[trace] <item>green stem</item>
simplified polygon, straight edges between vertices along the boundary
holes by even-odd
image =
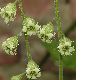
[[[54,0],[55,8],[55,19],[56,21],[58,34],[58,38],[61,38],[63,34],[62,31],[61,19],[59,13],[59,1],[58,0]]]
[[[27,53],[28,61],[33,59],[32,58],[32,57],[30,53],[30,48],[28,39],[28,35],[27,34],[26,36],[24,32],[25,40],[26,47]]]
[[[32,53],[30,51],[30,47],[28,39],[28,35],[27,34],[26,36],[24,32],[25,39],[26,48],[27,52],[28,61],[33,59],[32,58],[32,57],[30,53]],[[22,0],[19,0],[19,6],[21,13],[22,20],[25,18],[25,14],[24,13],[22,4]]]
[[[22,21],[25,17],[25,14],[23,9],[22,2],[24,0],[18,0],[19,2],[19,8],[21,12]]]
[[[63,80],[63,64],[62,57],[63,56],[59,55],[59,80]]]
[[[59,13],[59,1],[58,0],[54,0],[55,8],[55,18],[57,26],[58,35],[58,39],[60,39],[63,35],[62,30],[61,21]],[[59,80],[63,80],[63,65],[62,56],[63,55],[59,54]]]

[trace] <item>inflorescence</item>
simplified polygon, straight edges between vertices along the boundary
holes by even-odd
[[[51,43],[53,39],[55,36],[54,27],[52,23],[50,22],[47,24],[42,26],[37,23],[39,22],[37,22],[33,19],[29,17],[27,17],[23,15],[24,17],[22,23],[22,27],[23,25],[22,31],[25,35],[29,36],[33,35],[37,35],[42,41],[47,43]],[[1,8],[0,14],[2,18],[3,18],[5,23],[9,23],[10,21],[14,21],[14,20],[16,17],[16,13],[17,9],[16,7],[16,3],[14,2],[15,3],[10,3],[5,6],[6,7]],[[13,36],[15,37],[11,37],[7,39],[7,40],[2,43],[2,47],[6,53],[6,54],[11,55],[16,55],[17,53],[17,48],[19,44],[18,43],[18,36]],[[59,41],[58,50],[62,56],[64,56],[71,55],[73,51],[75,51],[74,47],[72,45],[72,41],[69,39],[65,37],[62,37]],[[40,68],[39,67],[33,60],[29,60],[27,66],[26,71],[25,73],[28,79],[36,79],[41,76]],[[21,80],[23,75],[24,74],[19,74],[21,75],[14,76],[10,79],[13,80]],[[17,0],[19,1],[21,0]]]
[[[75,51],[74,46],[72,46],[72,41],[69,39],[65,37],[64,37],[59,40],[59,44],[57,48],[58,48],[58,50],[62,56],[72,55],[72,52]]]
[[[26,71],[26,75],[28,79],[36,79],[41,76],[41,74],[39,66],[32,60],[30,60],[27,65]]]
[[[42,29],[41,27],[40,30],[38,33],[38,37],[44,42],[51,43],[53,38],[55,34],[54,32],[53,25],[52,23],[48,23],[47,25],[43,25]]]
[[[18,36],[13,36],[15,37],[11,37],[7,39],[7,40],[2,43],[2,47],[6,53],[6,54],[11,55],[16,55],[17,53],[17,46],[19,45],[18,42]]]
[[[16,17],[16,4],[14,3],[10,3],[5,6],[6,7],[1,8],[0,14],[1,16],[4,20],[4,21],[6,24],[11,21],[15,21],[14,20]]]
[[[38,31],[41,26],[37,25],[39,24],[35,22],[35,20],[29,17],[25,17],[23,20],[23,24],[22,22],[23,27],[22,31],[26,34],[24,35],[30,35],[28,36],[35,35],[36,35]]]

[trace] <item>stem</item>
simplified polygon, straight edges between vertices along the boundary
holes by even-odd
[[[27,34],[26,36],[24,32],[25,40],[26,47],[27,53],[28,61],[33,59],[32,58],[32,57],[30,53],[30,48],[28,39],[28,35]]]
[[[59,80],[63,80],[63,66],[62,57],[63,56],[59,55]]]
[[[28,39],[28,35],[25,35],[25,33],[24,33],[25,41],[27,53],[28,61],[33,59],[32,58],[32,57],[30,53],[32,53],[30,51],[30,47]],[[21,13],[22,21],[25,17],[25,14],[24,13],[22,4],[22,0],[19,0],[19,6]]]
[[[61,20],[59,14],[59,1],[58,0],[54,0],[55,8],[55,17],[56,23],[58,27],[57,26],[58,35],[58,39],[60,39],[63,35],[62,31]],[[62,56],[63,55],[59,54],[59,80],[63,80],[63,65]]]
[[[25,14],[23,10],[22,1],[24,0],[19,0],[19,8],[21,12],[22,21],[25,17]]]
[[[61,19],[59,13],[59,1],[58,0],[54,0],[55,8],[55,17],[56,23],[58,27],[57,28],[58,34],[58,38],[61,38],[63,34],[62,31]]]

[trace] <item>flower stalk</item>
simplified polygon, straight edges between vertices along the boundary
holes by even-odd
[[[63,66],[62,55],[59,55],[59,80],[63,80]]]
[[[32,60],[32,57],[30,53],[30,48],[28,39],[28,35],[27,34],[26,36],[24,32],[25,39],[26,48],[27,52],[28,61]]]
[[[30,47],[28,39],[28,34],[27,36],[25,32],[24,35],[25,39],[25,43],[27,52],[28,61],[32,60],[32,57],[30,53]],[[21,13],[22,20],[24,20],[25,16],[23,9],[22,2],[24,0],[19,0],[19,6]]]
[[[63,35],[61,25],[61,20],[59,14],[59,0],[54,0],[55,8],[55,17],[56,23],[58,27],[57,26],[58,35],[58,39],[60,39]],[[62,56],[63,55],[59,54],[59,80],[63,80],[63,67]]]

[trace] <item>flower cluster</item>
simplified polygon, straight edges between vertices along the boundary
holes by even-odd
[[[29,17],[26,17],[23,21],[22,26],[23,24],[23,28],[22,31],[27,35],[31,36],[32,35],[36,35],[36,34],[41,26],[37,25],[39,24],[35,22],[35,20]]]
[[[41,27],[38,34],[39,39],[40,37],[43,42],[51,43],[52,41],[53,36],[54,38],[53,28],[53,24],[51,23],[46,24],[48,25],[43,25],[42,29]]]
[[[28,36],[35,35],[37,34],[39,38],[41,38],[42,41],[49,43],[51,43],[52,39],[54,36],[53,31],[53,27],[52,23],[48,23],[47,25],[43,25],[43,27],[42,27],[37,23],[36,23],[34,19],[27,17],[23,19],[23,24],[22,22],[23,27],[22,31],[26,34],[24,35],[30,35]]]
[[[28,62],[26,70],[26,75],[28,79],[36,79],[41,76],[40,68],[39,67],[35,62],[31,60],[31,61]]]
[[[11,80],[22,80],[24,73],[17,75],[12,77]]]
[[[59,52],[62,53],[60,54],[66,56],[69,55],[73,55],[71,54],[74,50],[75,52],[74,45],[72,48],[72,41],[69,39],[65,37],[64,37],[60,39],[59,42],[59,46],[57,47]]]
[[[7,39],[7,40],[2,43],[2,47],[7,54],[12,55],[16,55],[17,53],[18,40],[18,37],[16,36],[12,37],[11,37]]]
[[[0,14],[3,19],[4,17],[4,21],[6,24],[10,21],[14,21],[16,14],[16,4],[14,3],[8,3],[10,4],[6,4],[8,5],[2,8],[1,7],[1,11]]]

